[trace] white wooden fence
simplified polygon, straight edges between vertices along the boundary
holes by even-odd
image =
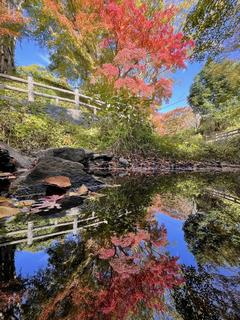
[[[101,106],[105,105],[104,101],[98,100],[80,93],[78,89],[72,90],[63,89],[58,87],[42,84],[44,83],[35,82],[32,76],[28,76],[27,80],[21,78],[0,73],[0,78],[20,83],[26,84],[26,89],[21,88],[9,85],[10,84],[0,83],[0,89],[5,89],[19,92],[24,93],[28,96],[28,102],[34,102],[36,96],[44,97],[55,100],[55,104],[58,106],[60,101],[62,101],[74,104],[78,108],[82,106],[91,110],[96,114],[97,110],[101,110]],[[68,94],[73,95],[73,99],[71,99],[55,95],[48,94],[37,91],[35,91],[35,87],[39,87],[56,91]],[[91,102],[89,103],[80,100],[86,100]]]
[[[206,136],[207,143],[208,142],[214,142],[223,140],[234,137],[235,136],[240,135],[240,128],[238,129],[232,130],[227,132],[215,133],[215,134],[210,136]]]
[[[102,224],[106,224],[109,223],[105,220],[99,221],[98,217],[93,213],[91,217],[85,219],[81,219],[76,215],[74,216],[72,221],[64,222],[58,222],[58,219],[55,219],[54,223],[44,226],[34,227],[34,222],[32,221],[27,222],[27,228],[19,230],[7,232],[0,236],[0,247],[14,244],[23,243],[27,243],[28,246],[32,245],[33,241],[40,240],[48,238],[52,238],[66,234],[71,233],[71,231],[74,236],[78,234],[80,230],[83,230],[87,228],[96,227]],[[44,230],[47,230],[50,229],[50,232],[39,235],[34,235],[34,233]],[[54,230],[59,227],[65,227],[65,230],[58,231]],[[84,223],[86,225],[78,226],[79,223]],[[89,224],[89,222],[93,222]]]

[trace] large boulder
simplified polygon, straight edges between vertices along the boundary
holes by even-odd
[[[93,153],[86,150],[82,148],[77,148],[63,147],[61,148],[51,148],[41,151],[37,152],[36,155],[39,159],[53,157],[55,157],[67,160],[74,162],[81,163],[85,165],[93,158]]]
[[[71,161],[56,157],[45,157],[40,159],[34,168],[24,177],[18,185],[13,187],[18,189],[15,192],[16,195],[21,195],[42,194],[46,194],[49,187],[44,182],[45,178],[60,176],[64,176],[69,178],[71,183],[72,188],[80,186],[83,184],[87,186],[91,190],[96,190],[102,183],[86,172],[82,163],[76,162]]]

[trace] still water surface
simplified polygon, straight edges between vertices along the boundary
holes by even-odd
[[[87,198],[80,206],[48,215],[22,215],[15,218],[0,221],[0,281],[0,319],[42,320],[55,319],[73,320],[104,319],[138,319],[231,320],[240,319],[240,177],[235,175],[188,175],[183,174],[158,177],[132,177],[111,179],[112,187],[100,191],[100,196]]]

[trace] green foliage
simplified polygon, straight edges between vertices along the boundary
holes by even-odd
[[[93,68],[94,62],[92,57],[95,47],[94,37],[89,38],[87,42],[77,43],[75,38],[70,35],[57,20],[57,16],[51,15],[50,10],[44,10],[43,1],[35,0],[25,0],[24,8],[31,18],[30,22],[30,26],[27,31],[28,35],[35,38],[42,45],[48,48],[51,58],[51,62],[49,66],[50,70],[61,76],[65,76],[69,79],[80,82],[88,78],[89,72]],[[76,9],[73,1],[64,1],[64,8],[66,16],[76,18]]]
[[[127,101],[123,97],[122,101],[118,96],[114,101],[112,99],[106,110],[103,113],[99,123],[99,136],[98,136],[100,147],[102,150],[110,149],[117,154],[126,155],[136,154],[145,155],[150,155],[157,152],[157,135],[154,133],[153,128],[148,118],[146,111],[139,109],[138,102],[136,99],[132,98]]]
[[[184,229],[189,247],[194,254],[199,264],[210,263],[214,265],[221,265],[228,264],[232,266],[239,264],[240,233],[237,227],[240,217],[240,212],[239,205],[226,200],[222,201],[222,200],[215,201],[215,207],[212,209],[212,198],[205,197],[202,202],[201,212],[204,211],[204,213],[198,213],[197,215],[189,217],[189,219],[185,222]],[[207,207],[208,204],[210,208]]]
[[[212,61],[208,62],[203,69],[196,77],[192,85],[188,99],[191,106],[195,112],[205,115],[210,113],[211,114],[217,111],[223,111],[228,107],[235,108],[240,107],[240,97],[239,93],[240,79],[240,63],[228,60],[224,60],[224,61],[220,63],[216,63]]]
[[[212,132],[218,131],[220,132],[233,130],[239,128],[240,124],[240,105],[236,105],[236,100],[232,102],[231,100],[226,103],[226,107],[224,110],[207,115],[202,118],[201,123],[198,131],[205,135],[211,135]]]
[[[189,13],[186,20],[183,30],[185,34],[195,40],[195,47],[192,58],[199,60],[203,60],[209,57],[213,58],[222,54],[236,51],[239,47],[239,24],[240,20],[239,9],[240,9],[238,0],[199,0]]]
[[[66,123],[68,122],[58,122],[48,117],[44,112],[43,106],[36,104],[31,104],[23,106],[16,103],[14,105],[8,101],[0,100],[0,140],[8,143],[12,146],[26,152],[53,147],[68,146],[89,148],[94,150],[96,147],[95,141],[96,129],[87,129],[77,125]]]
[[[213,143],[207,142],[201,134],[196,134],[189,130],[175,135],[158,137],[158,153],[163,157],[171,159],[180,160],[210,161],[213,160],[224,161],[236,164],[240,162],[240,151],[239,147],[240,143],[240,137],[236,137],[229,139],[216,142]]]

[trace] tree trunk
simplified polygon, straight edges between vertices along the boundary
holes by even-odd
[[[14,59],[15,43],[15,39],[11,37],[5,37],[2,39],[0,39],[0,73],[4,73],[7,74],[12,73],[15,69]]]

